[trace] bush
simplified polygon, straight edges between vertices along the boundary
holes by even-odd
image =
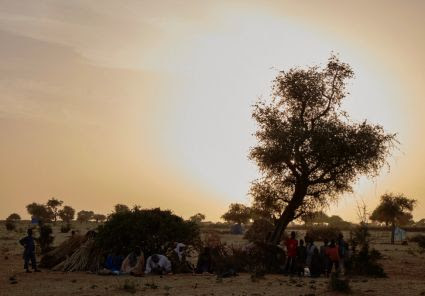
[[[418,235],[413,236],[410,240],[410,241],[415,242],[417,243],[420,248],[425,250],[425,235],[418,234]]]
[[[10,220],[6,220],[5,225],[5,226],[8,231],[14,231],[16,228],[16,226],[14,222]]]
[[[196,223],[184,220],[180,217],[175,215],[170,211],[163,211],[158,208],[154,209],[143,209],[135,208],[130,211],[113,213],[105,224],[99,226],[96,241],[97,245],[103,249],[107,253],[114,252],[125,255],[134,249],[135,246],[141,246],[144,252],[146,257],[154,253],[165,253],[168,248],[175,242],[181,242],[187,244],[196,244],[200,243],[200,232],[199,227]]]
[[[265,242],[269,233],[271,233],[274,229],[274,225],[269,221],[265,219],[257,219],[259,220],[255,220],[244,236],[244,238],[251,242]]]
[[[68,233],[71,229],[71,225],[67,223],[66,224],[62,224],[60,229],[61,233]]]
[[[322,241],[325,239],[331,240],[334,239],[336,240],[341,232],[339,228],[327,226],[319,226],[315,227],[312,227],[308,229],[307,228],[306,236],[315,241]]]

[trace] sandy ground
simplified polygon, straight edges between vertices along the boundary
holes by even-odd
[[[127,276],[99,276],[94,274],[53,272],[46,270],[40,273],[27,274],[23,272],[22,249],[17,242],[18,238],[23,237],[24,233],[5,231],[4,225],[0,225],[0,258],[3,259],[0,268],[0,295],[32,295],[36,296],[59,295],[164,295],[197,295],[201,296],[238,295],[252,296],[269,295],[339,295],[328,291],[327,286],[328,279],[292,278],[281,275],[266,275],[264,279],[252,281],[250,274],[242,274],[233,278],[219,279],[211,275],[173,275],[161,277],[157,276],[149,276],[138,278]],[[376,234],[377,239],[373,246],[382,252],[384,256],[382,262],[385,271],[389,277],[385,279],[375,279],[359,277],[349,279],[352,290],[352,295],[425,295],[425,254],[421,254],[417,246],[411,242],[408,246],[383,244],[381,234]],[[238,243],[242,241],[240,236],[224,235],[225,240]],[[67,236],[63,234],[57,234],[56,243],[60,243]],[[94,225],[84,225],[79,227],[85,230]],[[14,277],[17,283],[11,284],[10,277]],[[124,289],[125,284],[135,289]]]

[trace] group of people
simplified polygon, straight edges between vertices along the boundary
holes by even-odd
[[[329,240],[324,238],[322,246],[316,246],[314,240],[306,236],[304,239],[296,240],[296,233],[293,231],[290,236],[285,242],[287,253],[287,259],[284,269],[284,273],[293,275],[317,277],[321,275],[328,276],[332,271],[339,272],[344,272],[344,263],[348,256],[348,245],[344,240],[343,235],[339,234],[337,240],[333,239]]]
[[[136,276],[141,276],[145,274],[157,274],[162,275],[172,273],[179,273],[192,272],[193,270],[186,258],[186,245],[182,243],[177,243],[174,249],[168,254],[168,256],[160,254],[153,254],[145,260],[144,253],[140,247],[135,247],[133,251],[128,254],[124,259],[121,255],[112,254],[108,255],[105,262],[104,267],[105,268],[98,273],[105,275],[110,274],[128,274]]]

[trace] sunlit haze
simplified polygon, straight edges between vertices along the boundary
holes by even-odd
[[[25,206],[33,201],[44,202],[53,196],[78,209],[108,214],[116,203],[171,209],[180,216],[188,217],[198,212],[204,213],[210,221],[218,221],[231,202],[250,203],[249,185],[258,175],[256,165],[248,159],[248,150],[256,143],[253,134],[257,126],[251,117],[252,105],[259,97],[268,97],[273,78],[281,70],[296,66],[324,65],[332,52],[353,67],[356,76],[349,84],[350,93],[343,106],[356,121],[365,119],[383,125],[386,131],[397,133],[400,144],[378,178],[372,179],[361,178],[353,193],[344,196],[327,211],[357,222],[355,204],[363,199],[371,211],[385,192],[405,193],[408,197],[418,199],[420,203],[413,213],[415,220],[425,217],[424,177],[425,91],[425,2],[421,1],[86,1],[32,1],[0,0],[0,199],[0,220],[15,211],[27,218]]]

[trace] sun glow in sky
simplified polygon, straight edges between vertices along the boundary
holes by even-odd
[[[421,138],[425,130],[424,110],[425,26],[421,13],[425,7],[421,1],[327,1],[38,1],[0,1],[0,165],[0,218],[16,211],[25,215],[25,205],[33,201],[42,202],[53,196],[76,208],[108,213],[116,203],[168,208],[185,217],[198,212],[205,213],[208,220],[218,220],[231,201],[249,203],[249,185],[258,175],[255,165],[247,159],[248,149],[256,143],[252,135],[256,127],[251,115],[251,107],[257,98],[268,95],[272,80],[278,71],[295,66],[324,65],[331,52],[338,53],[342,60],[353,66],[356,76],[349,84],[350,93],[343,107],[357,120],[366,119],[383,125],[387,131],[398,133],[401,144],[389,160],[391,169],[384,168],[381,175],[373,180],[361,178],[353,194],[347,194],[329,209],[329,214],[338,214],[349,220],[356,221],[355,203],[363,199],[372,210],[383,192],[402,192],[421,201],[414,213],[415,220],[425,216],[424,194],[425,141]]]

